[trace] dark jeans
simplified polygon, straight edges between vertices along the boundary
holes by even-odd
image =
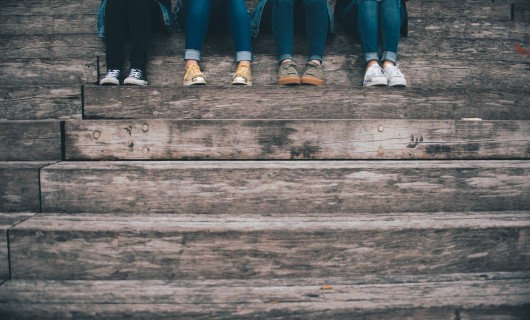
[[[147,62],[147,56],[151,41],[153,26],[153,21],[160,21],[157,5],[155,1],[149,0],[108,0],[106,9],[105,22],[106,57],[107,69],[121,69],[123,59],[123,48],[125,39],[128,34],[131,49],[130,54],[130,67],[132,68],[145,70]]]
[[[272,17],[272,29],[277,49],[278,59],[280,62],[286,59],[292,59],[293,55],[292,46],[294,30],[294,14],[295,10],[305,10],[305,20],[306,32],[308,43],[308,60],[323,60],[324,51],[328,28],[328,16],[326,0],[273,0]],[[300,7],[303,3],[303,7],[299,8]]]
[[[227,24],[236,49],[236,59],[238,62],[244,60],[252,60],[252,47],[250,29],[250,20],[247,8],[244,0],[188,0],[186,9],[186,15],[185,29],[186,37],[186,43],[185,60],[196,60],[200,61],[202,45],[207,33],[213,7],[215,7],[215,12],[223,15],[227,18],[222,20],[223,24]]]
[[[395,63],[397,59],[398,45],[400,36],[401,22],[401,0],[359,0],[359,35],[364,55],[365,63],[374,60],[379,60],[378,50],[380,45],[382,53],[381,61],[391,61]]]

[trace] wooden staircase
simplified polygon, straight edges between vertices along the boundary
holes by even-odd
[[[400,43],[401,67],[411,84],[405,89],[363,88],[360,47],[341,32],[329,40],[325,65],[326,87],[277,87],[275,53],[272,37],[265,34],[255,42],[254,87],[229,87],[234,66],[231,42],[227,38],[206,39],[203,67],[210,85],[199,88],[181,87],[183,34],[159,35],[153,43],[149,68],[150,87],[101,87],[94,84],[104,69],[104,46],[94,33],[98,0],[3,1],[0,16],[0,171],[0,319],[297,319],[530,319],[530,59],[524,48],[530,48],[530,3],[526,0],[409,0],[410,32]],[[303,64],[304,40],[299,38],[295,47],[298,63]]]

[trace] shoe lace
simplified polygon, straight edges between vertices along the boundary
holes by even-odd
[[[106,77],[118,78],[120,74],[120,70],[116,69],[111,69],[113,70],[108,70],[107,75],[106,73]]]
[[[400,70],[398,66],[398,65],[394,66],[391,66],[387,68],[386,68],[385,72],[390,76],[393,76],[404,77],[404,76]]]
[[[250,66],[246,65],[239,65],[237,68],[236,72],[234,77],[238,77],[247,78],[250,71]]]
[[[185,77],[186,79],[191,73],[192,77],[192,80],[194,80],[200,77],[206,79],[206,78],[202,72],[201,71],[199,66],[197,65],[192,65],[187,69]]]
[[[308,75],[316,77],[319,76],[320,70],[320,65],[319,65],[312,63],[307,63],[306,68],[305,75]]]
[[[140,79],[142,76],[142,71],[139,69],[131,69],[130,72],[129,77],[133,77],[137,79]]]
[[[280,66],[284,73],[288,75],[293,75],[297,74],[295,64],[293,63],[282,63]]]
[[[370,72],[372,76],[376,77],[377,76],[383,76],[383,72],[382,68],[378,65],[374,65],[376,66],[371,67],[371,72]]]

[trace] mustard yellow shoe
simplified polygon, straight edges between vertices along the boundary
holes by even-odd
[[[200,67],[197,65],[190,65],[186,70],[185,77],[184,75],[183,86],[200,85],[206,85],[206,79],[205,75],[201,72]]]
[[[251,69],[250,65],[239,65],[233,78],[232,85],[245,85],[252,86],[252,78]]]

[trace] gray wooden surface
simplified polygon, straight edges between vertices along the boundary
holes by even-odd
[[[44,168],[41,172],[42,211],[47,212],[151,212],[233,214],[255,213],[354,212],[385,212],[497,210],[529,210],[530,204],[530,163],[523,161],[335,161],[279,161],[261,162],[257,161],[205,162],[64,162]]]
[[[90,214],[53,214],[39,215],[14,227],[9,234],[11,253],[11,273],[13,279],[88,280],[199,279],[260,279],[370,275],[444,274],[470,272],[530,271],[530,213],[523,212],[461,213],[424,213],[376,215],[334,214],[245,215],[241,216],[225,215],[206,217],[202,215]]]
[[[0,212],[39,212],[40,208],[39,177],[39,169],[53,162],[0,162]]]
[[[408,119],[459,120],[463,118],[480,118],[484,120],[530,120],[530,96],[523,91],[517,90],[499,92],[490,90],[411,88],[403,90],[395,90],[388,88],[333,87],[319,88],[307,87],[289,88],[276,86],[256,87],[249,88],[233,87],[174,88],[165,86],[151,86],[147,88],[113,88],[93,86],[86,86],[84,116],[89,119]],[[241,98],[251,93],[251,98],[247,99]]]
[[[4,213],[0,212],[0,284],[5,280],[9,279],[9,259],[8,236],[8,229],[24,220],[29,218],[35,214],[33,213]],[[1,285],[0,287],[0,291],[2,291]]]
[[[5,122],[0,122],[0,161],[31,161],[62,160],[62,138],[61,125],[59,121],[7,121]]]
[[[530,159],[530,124],[526,121],[437,121],[415,120],[143,120],[66,121],[66,160],[129,159],[133,160],[170,159],[488,159],[492,158],[519,159]]]
[[[277,319],[353,319],[373,320],[387,318],[438,320],[438,319],[525,320],[528,310],[529,281],[528,274],[503,274],[506,278],[496,279],[494,274],[484,273],[458,276],[449,281],[444,277],[433,276],[419,281],[420,277],[415,277],[415,283],[400,283],[404,278],[394,278],[398,283],[362,284],[351,278],[302,279],[294,281],[243,281],[239,280],[221,281],[100,281],[11,281],[0,290],[0,315],[5,319],[70,319],[73,315],[77,319],[109,318],[152,319],[244,319],[256,318]],[[332,285],[331,289],[323,290],[323,285]]]

